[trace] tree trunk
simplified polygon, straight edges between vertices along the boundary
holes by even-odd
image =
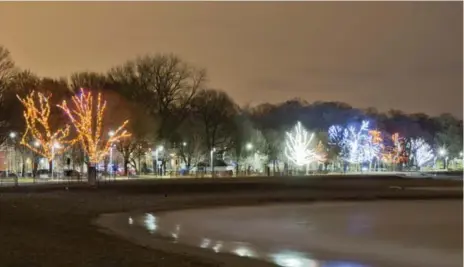
[[[124,158],[124,176],[128,176],[128,168],[129,160],[126,158]]]
[[[104,172],[110,173],[112,172],[108,169],[109,163],[109,161],[105,159],[104,162]]]
[[[96,166],[93,166],[89,164],[88,167],[88,181],[90,185],[95,185],[96,183],[97,177],[97,173]]]
[[[49,163],[49,177],[53,178],[53,161],[50,160]]]
[[[36,175],[37,177],[38,161],[38,157],[35,155],[33,155],[33,167],[32,174],[35,181]]]
[[[24,156],[22,156],[22,175],[20,175],[24,178],[25,177],[26,167],[26,161]]]
[[[276,162],[277,161],[273,160],[273,176],[275,176],[276,170]]]
[[[191,157],[190,155],[187,159],[187,169],[186,173],[189,174],[190,174],[191,164]]]

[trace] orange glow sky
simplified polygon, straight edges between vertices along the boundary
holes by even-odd
[[[411,112],[424,112],[435,115],[444,112],[450,112],[462,119],[463,87],[462,83],[463,45],[463,27],[462,2],[269,2],[265,3],[251,2],[220,3],[206,2],[141,2],[137,3],[119,2],[31,2],[27,3],[3,2],[0,6],[0,43],[10,50],[18,65],[44,76],[66,76],[75,71],[103,71],[126,60],[146,53],[171,52],[196,65],[208,69],[210,87],[225,90],[240,104],[282,101],[289,98],[300,97],[309,101],[342,101],[361,108],[372,106],[384,111],[393,108]]]

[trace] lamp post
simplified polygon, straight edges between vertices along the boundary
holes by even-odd
[[[8,165],[7,178],[8,176],[8,171],[12,172],[11,171],[10,168],[12,169],[16,169],[15,164],[15,158],[16,156],[14,144],[16,136],[16,133],[14,132],[10,132],[9,136],[12,141],[12,145],[11,149],[13,153],[13,156],[9,155]],[[19,185],[18,184],[18,182],[17,173],[15,179],[14,177],[15,182],[15,186]]]
[[[55,153],[55,149],[59,149],[60,148],[60,144],[56,142],[53,142],[52,147],[52,152],[51,167],[50,165],[51,169],[51,176],[53,180],[54,177],[54,163]]]
[[[39,158],[37,153],[33,151],[32,152],[33,157],[32,164],[32,173],[34,181],[35,183],[36,179],[36,166],[38,167],[39,162],[38,161]],[[37,148],[39,148],[40,144],[41,143],[37,140],[32,144]]]
[[[247,153],[247,158],[249,157],[249,153],[253,148],[253,144],[251,143],[247,143],[245,149],[246,147]],[[249,169],[250,165],[249,167],[250,164],[248,164],[244,167],[246,167],[246,175],[250,174],[249,173]]]
[[[110,147],[110,154],[109,165],[110,165],[109,169],[110,177],[112,176],[113,172],[113,161],[112,157],[113,151],[113,145],[111,142]],[[114,136],[115,132],[111,130],[108,134],[110,138]]]
[[[441,148],[439,151],[439,155],[443,157],[444,159],[444,169],[448,168],[447,167],[447,161],[448,157],[446,156],[447,154],[447,152],[445,148]]]
[[[158,175],[162,174],[160,173],[161,171],[161,167],[158,161],[159,161],[159,152],[163,151],[164,147],[161,145],[162,146],[158,146],[155,150],[156,165],[156,169],[157,175]]]
[[[213,147],[210,153],[211,153],[211,176],[213,179],[214,175],[214,152],[217,150]]]

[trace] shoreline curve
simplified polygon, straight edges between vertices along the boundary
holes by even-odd
[[[374,194],[349,194],[338,193],[337,196],[324,196],[310,195],[292,192],[280,192],[280,194],[262,194],[244,195],[242,194],[225,196],[219,203],[207,203],[208,197],[217,201],[217,196],[210,196],[206,195],[199,201],[192,200],[186,207],[178,203],[164,209],[150,210],[150,212],[162,212],[178,210],[216,208],[226,206],[231,207],[254,205],[252,206],[265,205],[279,203],[302,203],[326,201],[356,201],[397,200],[416,200],[439,199],[462,199],[462,193],[454,190],[447,191],[423,190],[394,190],[390,191],[378,192]],[[148,211],[146,210],[135,210],[132,212],[102,214],[92,222],[103,233],[116,236],[123,240],[145,247],[170,253],[200,258],[204,261],[218,266],[229,267],[243,266],[244,267],[269,267],[278,265],[258,259],[238,256],[226,253],[217,253],[197,247],[174,243],[170,241],[148,235],[142,228],[130,227],[127,222],[128,215]]]

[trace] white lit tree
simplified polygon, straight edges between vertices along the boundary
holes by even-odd
[[[433,151],[431,147],[424,139],[420,138],[415,138],[410,141],[410,157],[413,161],[415,166],[419,168],[421,168],[427,164],[431,163],[433,160],[434,156]]]
[[[373,160],[380,157],[382,142],[379,138],[381,132],[369,129],[369,121],[364,120],[359,127],[352,125],[344,128],[344,127],[337,125],[330,126],[328,131],[329,139],[329,144],[334,144],[340,147],[340,155],[343,160],[352,164],[358,164],[369,163],[370,167]]]
[[[321,156],[317,152],[316,148],[313,141],[314,134],[309,134],[304,128],[299,121],[295,126],[292,132],[286,132],[286,140],[285,155],[291,162],[297,166],[301,166],[308,165],[312,162],[319,161]]]

